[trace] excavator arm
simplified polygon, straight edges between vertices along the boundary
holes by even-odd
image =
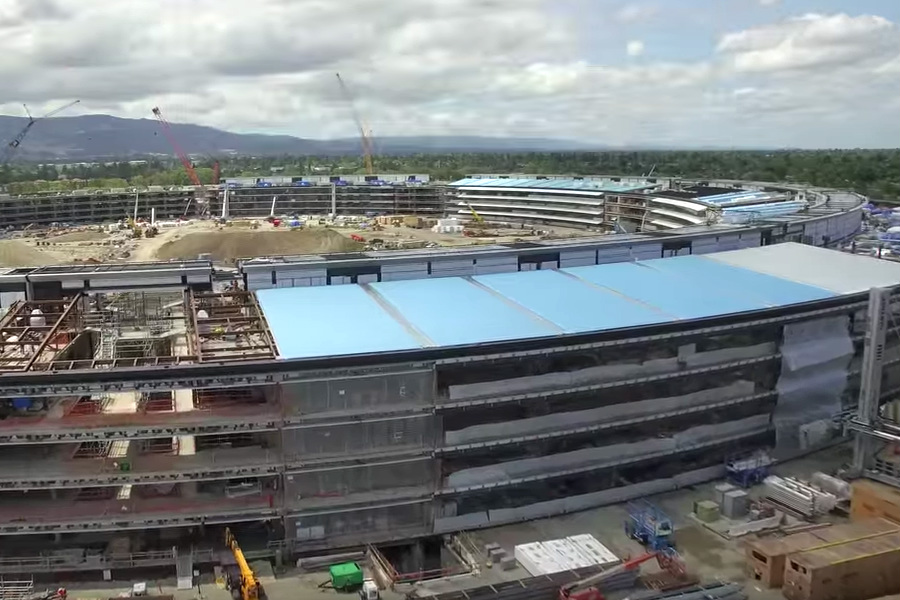
[[[594,586],[620,573],[638,568],[643,563],[656,558],[661,569],[677,575],[683,575],[685,567],[683,563],[674,550],[667,549],[659,551],[649,552],[628,560],[611,568],[585,578],[563,585],[559,590],[558,600],[602,600],[602,596]]]

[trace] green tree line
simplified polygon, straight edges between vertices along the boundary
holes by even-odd
[[[451,181],[474,173],[515,173],[584,175],[607,174],[668,177],[731,179],[798,183],[855,190],[876,199],[900,201],[900,150],[846,150],[786,151],[654,151],[420,154],[375,157],[376,173],[423,173],[441,181]],[[13,193],[72,190],[76,189],[162,185],[190,185],[190,179],[179,163],[155,158],[146,161],[69,165],[7,165],[0,168],[0,183]],[[265,157],[228,157],[220,160],[221,175],[225,177],[248,176],[335,174],[361,174],[365,171],[360,157],[269,156]],[[213,173],[210,159],[196,163],[196,170],[203,183],[212,183]]]

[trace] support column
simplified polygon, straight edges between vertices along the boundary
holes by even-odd
[[[332,182],[331,187],[331,214],[332,218],[336,217],[336,183]]]
[[[872,445],[864,430],[874,428],[878,421],[887,319],[890,292],[890,288],[872,288],[869,294],[867,321],[858,406],[856,421],[863,431],[857,430],[854,447],[853,471],[858,475],[862,474],[869,462]]]

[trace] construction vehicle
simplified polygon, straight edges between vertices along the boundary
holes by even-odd
[[[604,596],[597,586],[604,581],[620,573],[636,569],[643,563],[656,558],[660,568],[664,571],[668,572],[679,578],[684,577],[686,570],[683,562],[673,549],[669,548],[659,551],[648,552],[632,559],[627,560],[611,568],[598,573],[560,587],[557,600],[604,600]]]
[[[486,221],[468,202],[464,202],[464,204],[470,212],[472,216],[475,225],[474,230],[469,231],[469,230],[464,231],[464,235],[468,237],[481,237],[485,235],[485,231]]]
[[[625,524],[625,531],[628,536],[638,541],[643,545],[655,551],[660,551],[670,548],[674,548],[674,542],[672,538],[673,528],[671,519],[656,506],[646,501],[632,502],[627,505],[628,518]]]
[[[226,587],[231,593],[233,600],[265,600],[265,594],[261,584],[248,563],[230,528],[225,528],[225,545],[232,552],[240,573],[236,576],[230,573],[226,581]]]
[[[747,488],[760,483],[769,475],[770,466],[774,463],[771,458],[765,451],[752,454],[729,457],[726,461],[726,477],[728,481],[742,488]]]

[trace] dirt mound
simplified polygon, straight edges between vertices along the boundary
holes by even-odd
[[[0,267],[16,267],[39,266],[64,263],[69,261],[71,257],[67,257],[53,252],[40,250],[30,246],[23,242],[15,240],[5,240],[0,242]]]
[[[262,231],[243,231],[223,230],[211,232],[195,232],[163,244],[156,252],[156,258],[161,260],[180,259],[196,259],[199,254],[209,253],[216,262],[232,262],[237,258],[271,255],[313,254],[348,252],[361,250],[363,246],[332,230],[326,229],[310,230]]]

